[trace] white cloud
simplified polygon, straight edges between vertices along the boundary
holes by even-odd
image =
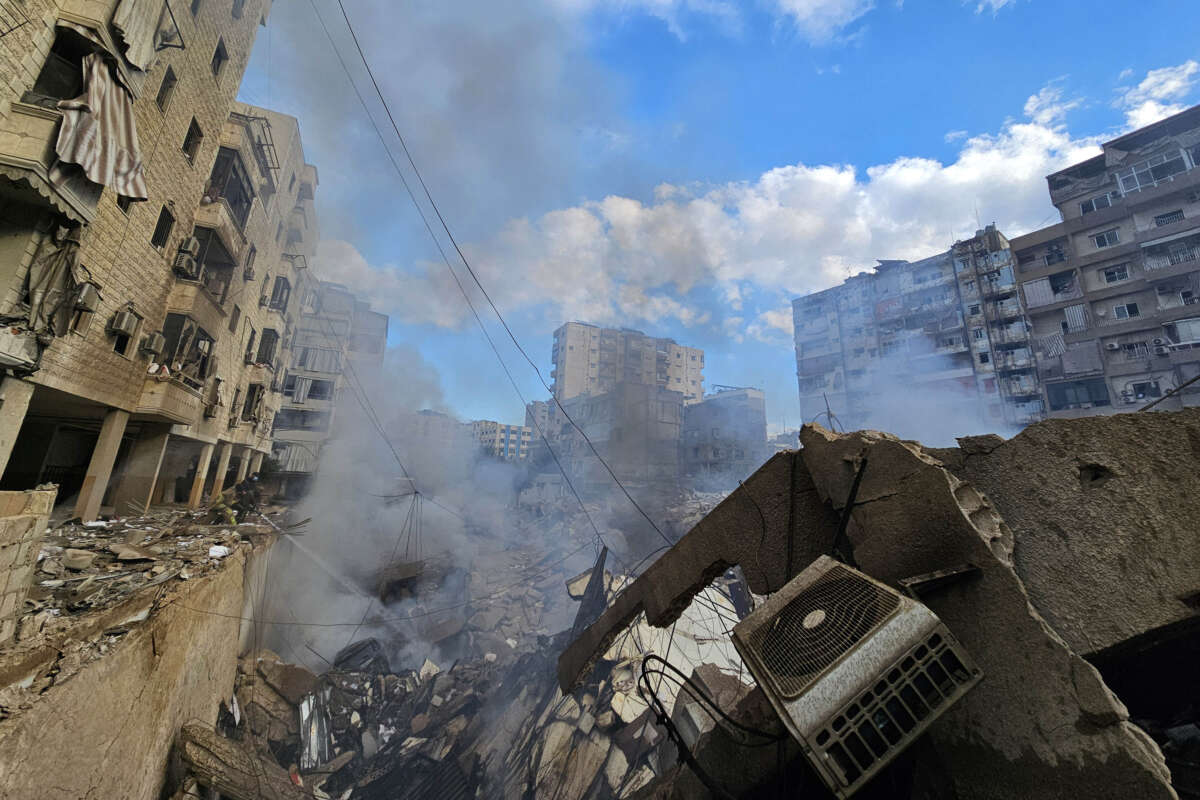
[[[1014,5],[1018,0],[981,0],[977,3],[976,10],[977,14],[982,13],[986,10],[995,14],[1005,7],[1010,5]]]
[[[620,16],[637,13],[647,14],[661,20],[679,40],[687,40],[687,31],[681,18],[687,13],[700,15],[714,19],[730,33],[735,34],[741,30],[741,16],[736,3],[731,0],[551,0],[551,4],[569,12],[578,13],[601,12]]]
[[[952,143],[959,140],[965,139],[968,135],[968,131],[959,129],[961,130],[953,130],[946,133],[943,138],[946,143]]]
[[[1146,76],[1137,86],[1120,90],[1115,106],[1125,111],[1128,130],[1141,127],[1183,110],[1185,106],[1177,101],[1184,99],[1193,90],[1200,67],[1200,62],[1189,60],[1181,64],[1149,71]]]
[[[877,258],[919,258],[945,249],[955,239],[973,234],[978,221],[995,223],[1011,237],[1048,223],[1054,215],[1043,176],[1096,154],[1103,136],[1073,137],[1063,117],[1081,101],[1065,98],[1058,84],[1051,84],[1027,99],[1022,120],[1008,120],[997,133],[971,136],[953,132],[958,153],[947,162],[912,155],[861,169],[849,164],[793,164],[771,169],[749,181],[714,184],[660,184],[648,200],[613,195],[533,217],[510,219],[496,234],[463,248],[501,311],[531,315],[550,329],[565,319],[582,319],[601,324],[707,327],[736,339],[782,340],[792,321],[782,300],[833,285],[850,273],[871,268]],[[367,291],[378,307],[403,321],[452,327],[470,320],[461,298],[441,264],[372,268],[349,244],[323,242],[318,263],[324,277]],[[1184,98],[1200,66],[1190,63],[1152,72],[1135,88],[1123,93],[1123,109],[1143,109],[1147,102],[1169,103]]]
[[[875,7],[873,0],[774,0],[775,9],[778,14],[791,22],[803,37],[813,42],[819,43],[828,42],[848,26],[864,16]]]

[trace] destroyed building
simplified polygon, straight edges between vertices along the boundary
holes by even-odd
[[[691,479],[690,483],[709,482],[712,486],[729,488],[756,469],[767,456],[766,413],[764,392],[757,388],[716,385],[702,401],[685,406],[680,445],[681,473]]]

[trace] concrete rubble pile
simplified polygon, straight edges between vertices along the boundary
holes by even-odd
[[[995,436],[963,438],[957,448],[935,450],[873,430],[839,434],[811,424],[802,430],[800,451],[777,454],[623,591],[565,650],[557,666],[561,686],[570,692],[632,621],[643,617],[656,627],[674,625],[699,589],[733,565],[739,565],[754,594],[775,593],[816,557],[834,552],[840,519],[859,570],[892,587],[922,585],[921,601],[935,612],[982,669],[983,680],[930,726],[927,735],[860,793],[864,796],[950,800],[1101,797],[1175,798],[1200,797],[1200,685],[1196,680],[1200,641],[1200,483],[1200,409],[1040,422],[1007,441]],[[759,769],[735,767],[751,757],[748,749],[727,746],[710,736],[690,749],[729,795],[752,796],[765,774],[810,773],[802,757]],[[676,768],[647,787],[647,798],[712,797],[693,770]],[[756,688],[745,702],[764,697]]]

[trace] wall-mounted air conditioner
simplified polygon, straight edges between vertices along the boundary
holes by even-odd
[[[1152,349],[1155,355],[1168,355],[1170,352],[1170,348],[1166,346],[1156,346]]]
[[[983,675],[942,622],[926,606],[828,557],[823,555],[735,627],[732,641],[790,733],[802,743],[805,755],[831,791],[839,798],[849,797],[914,741],[935,720],[979,681]]]
[[[1106,350],[1112,351],[1116,351],[1120,349],[1120,345],[1116,342],[1107,342],[1104,346]]]
[[[74,305],[75,309],[88,312],[93,312],[98,311],[101,299],[99,291],[96,285],[88,282],[83,282],[77,288],[75,294]]]
[[[165,337],[159,331],[148,335],[143,338],[140,348],[141,352],[157,356],[162,355],[166,344]]]
[[[118,335],[133,336],[136,332],[138,326],[139,320],[138,316],[131,311],[126,310],[115,313],[109,322],[107,330],[110,335]]]
[[[173,266],[174,272],[181,277],[192,280],[198,279],[199,273],[199,265],[195,258],[180,251],[176,257]]]
[[[1154,337],[1152,340],[1152,345],[1157,346],[1167,345],[1167,340],[1163,337]]]

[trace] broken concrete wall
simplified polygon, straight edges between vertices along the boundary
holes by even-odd
[[[1015,534],[1013,561],[1036,609],[1076,652],[1090,655],[1161,627],[1198,621],[1194,604],[1200,593],[1200,409],[1042,421],[1006,441],[994,436],[962,439],[960,448],[930,451],[959,477],[969,481],[988,496]]]
[[[0,492],[0,643],[10,641],[15,631],[17,618],[22,611],[47,525],[47,520],[54,506],[57,488],[35,490]]]
[[[148,614],[105,654],[79,667],[68,680],[53,683],[41,694],[20,690],[23,672],[31,676],[44,673],[47,660],[56,667],[77,654],[76,642],[25,641],[0,655],[0,674],[5,685],[5,716],[0,721],[0,784],[6,797],[119,797],[134,800],[156,800],[163,787],[169,750],[179,728],[189,721],[214,725],[222,698],[227,700],[234,684],[247,563],[251,549],[245,545],[226,558],[222,568],[192,580],[176,582],[161,596],[157,588],[140,592],[106,613],[90,636],[101,637],[105,628],[123,627]]]
[[[870,431],[839,436],[817,426],[806,426],[801,435],[802,455],[819,493],[837,509],[844,505],[862,458],[868,460],[848,530],[859,566],[875,578],[895,585],[901,579],[965,563],[979,565],[980,574],[921,598],[949,628],[986,673],[983,681],[928,730],[961,800],[997,800],[1018,797],[1057,798],[1100,797],[1175,798],[1161,751],[1145,733],[1128,721],[1125,708],[1106,687],[1097,671],[1069,647],[1030,603],[1024,584],[1012,567],[1013,535],[994,508],[969,484],[955,477],[915,444]]]

